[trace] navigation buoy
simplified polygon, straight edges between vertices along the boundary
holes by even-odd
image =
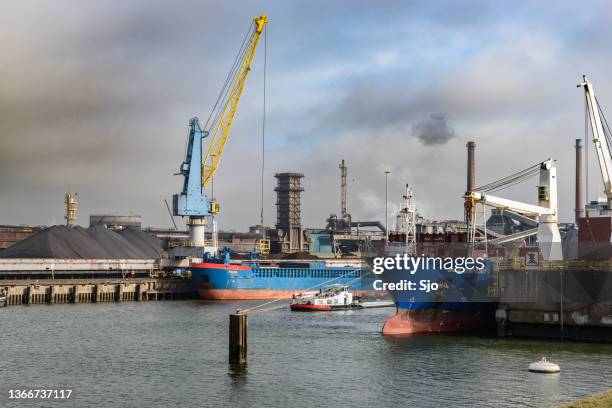
[[[560,372],[560,366],[551,362],[547,361],[546,357],[543,356],[541,360],[530,364],[528,368],[530,372],[545,373],[556,373]]]

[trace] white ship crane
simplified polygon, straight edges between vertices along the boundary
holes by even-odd
[[[603,113],[595,95],[592,83],[587,80],[586,75],[583,75],[583,82],[576,86],[584,89],[587,110],[595,148],[603,181],[604,190],[607,200],[607,204],[608,212],[612,207],[612,157],[610,149],[612,135],[610,129]]]
[[[505,236],[501,236],[489,242],[494,243],[507,242],[513,240],[523,239],[530,235],[536,235],[543,259],[548,260],[563,260],[562,254],[561,239],[557,223],[557,190],[556,167],[554,160],[548,159],[538,164],[497,181],[478,188],[471,192],[467,192],[464,197],[466,201],[466,208],[472,212],[472,219],[477,204],[490,206],[500,210],[511,212],[537,221],[537,228],[519,233]],[[526,203],[495,196],[488,193],[516,184],[532,176],[539,172],[538,205]],[[470,232],[470,240],[473,241],[476,233]]]

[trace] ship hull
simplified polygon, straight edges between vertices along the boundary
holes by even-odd
[[[457,273],[451,270],[435,270],[419,269],[412,275],[417,282],[426,279],[439,284],[437,290],[415,292],[408,290],[390,292],[396,304],[396,314],[385,322],[382,329],[382,335],[398,336],[422,333],[437,333],[456,332],[495,329],[495,311],[499,302],[496,289],[496,284],[489,265],[485,271],[477,273]],[[383,278],[391,282],[397,282],[406,277],[401,271]]]
[[[284,267],[262,267],[257,265],[213,263],[209,262],[192,265],[190,269],[194,283],[201,298],[208,300],[266,300],[289,299],[298,293],[305,291],[318,290],[332,284],[339,284],[348,285],[350,289],[359,292],[364,284],[360,278],[363,271],[357,267],[344,266],[334,267],[321,262],[289,264]]]
[[[316,311],[329,311],[333,310],[332,306],[330,305],[322,305],[300,304],[291,304],[289,308],[293,311],[318,312]],[[342,306],[342,308],[346,308],[348,307]],[[338,309],[340,308],[339,306]]]
[[[306,288],[294,290],[277,290],[255,289],[198,289],[198,293],[201,299],[208,300],[273,300],[290,299],[302,290],[306,290]],[[353,291],[356,296],[361,295],[368,291]]]
[[[198,292],[201,298],[207,300],[270,300],[289,299],[297,292],[293,290],[245,289],[198,289]]]
[[[397,308],[396,314],[384,323],[382,331],[382,335],[393,336],[402,336],[420,333],[438,333],[483,330],[493,327],[496,304],[492,303],[486,303],[484,304],[469,304],[462,307],[456,308],[451,305],[437,304],[433,304],[429,307],[420,309],[405,309]]]

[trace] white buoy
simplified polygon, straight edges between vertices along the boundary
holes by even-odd
[[[542,373],[556,373],[560,372],[560,368],[557,364],[547,361],[546,357],[542,357],[542,360],[529,364],[529,371],[533,372]]]

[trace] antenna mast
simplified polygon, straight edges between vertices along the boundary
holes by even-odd
[[[405,244],[406,254],[411,255],[415,255],[417,251],[416,250],[416,206],[413,200],[413,189],[406,183],[406,191],[403,197],[405,201],[405,206],[402,210],[405,218]]]

